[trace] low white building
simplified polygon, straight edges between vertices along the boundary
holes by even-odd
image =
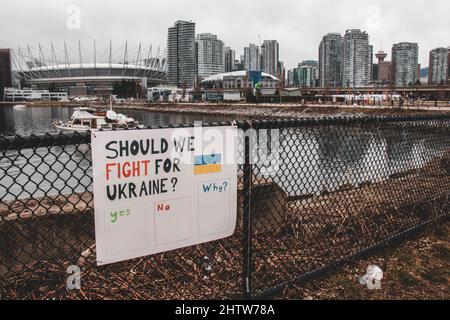
[[[191,93],[192,89],[187,89],[183,94],[183,89],[172,87],[152,87],[147,89],[147,100],[150,102],[190,102]]]
[[[272,95],[276,92],[280,80],[276,77],[267,73],[256,71],[249,72],[245,70],[237,71],[217,74],[204,79],[201,83],[202,91],[204,92],[203,97],[204,100],[213,100],[236,101],[245,100],[246,89],[251,89],[256,90],[255,87],[258,83],[262,95]]]
[[[64,101],[68,101],[68,94],[65,92],[50,92],[47,90],[20,89],[12,88],[5,88],[4,93],[4,100],[7,101]]]
[[[244,69],[240,71],[235,71],[226,73],[222,73],[211,76],[201,81],[202,88],[227,89],[254,88],[256,84],[252,78],[252,74],[257,74],[258,76],[258,82],[262,84],[262,88],[276,88],[280,80],[276,77],[272,75],[263,72],[257,73],[254,72],[250,73]]]
[[[224,91],[223,94],[223,100],[228,101],[240,101],[244,99],[244,98],[240,91],[238,90],[234,91]]]

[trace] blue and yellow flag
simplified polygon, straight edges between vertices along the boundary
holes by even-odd
[[[214,154],[212,155],[205,155],[195,156],[194,165],[194,174],[197,175],[209,174],[218,173],[222,172],[222,155],[220,154]]]

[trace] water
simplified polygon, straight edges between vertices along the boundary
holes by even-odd
[[[442,155],[444,151],[450,149],[450,139],[443,130],[438,137],[435,133],[423,131],[418,132],[416,128],[400,128],[392,129],[370,127],[366,128],[333,126],[295,129],[286,129],[281,131],[279,145],[276,149],[278,156],[256,165],[256,170],[262,177],[269,178],[277,184],[291,197],[301,197],[307,195],[319,195],[325,192],[333,192],[345,186],[356,186],[367,183],[376,183],[387,179],[392,175],[421,168],[430,161]]]
[[[278,156],[266,162],[260,160],[254,167],[254,176],[268,178],[278,184],[291,198],[334,191],[345,185],[357,185],[369,182],[374,183],[388,179],[390,175],[421,167],[450,148],[450,141],[447,131],[441,129],[439,135],[435,132],[409,127],[386,128],[373,126],[364,128],[343,126],[324,126],[292,129],[284,129],[279,132],[279,143],[271,150]],[[92,190],[92,172],[90,146],[86,145],[59,147],[4,151],[0,151],[0,197],[3,201],[55,195],[61,194],[68,195]],[[54,130],[51,123],[55,120],[68,120],[74,109],[57,107],[16,109],[0,107],[0,132],[13,132],[19,134],[43,133]],[[206,116],[159,113],[127,110],[123,112],[146,125],[161,125],[187,123],[199,120],[210,122],[233,120],[218,116]],[[250,144],[256,149],[266,143],[261,141]],[[449,123],[440,123],[441,128]]]
[[[12,133],[21,135],[40,134],[57,131],[53,125],[53,121],[68,121],[73,113],[75,108],[59,107],[39,107],[15,108],[12,106],[0,106],[0,134],[6,135]],[[152,125],[184,124],[193,123],[194,121],[213,122],[235,120],[219,115],[196,115],[172,113],[161,113],[138,110],[121,110],[115,107],[115,111],[126,115],[133,118],[146,126]]]

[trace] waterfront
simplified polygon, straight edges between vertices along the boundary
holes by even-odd
[[[36,107],[16,108],[12,106],[0,106],[0,135],[15,134],[21,135],[40,134],[57,131],[53,124],[54,121],[68,121],[76,108],[71,107],[43,106]],[[210,114],[206,115],[149,111],[141,110],[125,110],[118,108],[114,108],[115,111],[126,115],[133,118],[146,126],[177,124],[187,124],[195,121],[212,122],[234,120],[233,116],[215,115]]]
[[[296,197],[333,191],[346,186],[357,186],[361,184],[379,182],[402,170],[412,170],[420,167],[442,153],[449,145],[437,145],[430,140],[428,134],[416,133],[413,128],[392,129],[380,131],[376,128],[349,128],[344,135],[337,126],[327,127],[279,130],[279,142],[273,148],[272,158],[257,161],[258,170],[262,176],[275,182],[291,197]],[[24,149],[18,155],[16,151],[7,152],[7,156],[0,161],[0,167],[6,174],[1,183],[9,186],[7,194],[1,194],[2,198],[12,199],[17,196],[24,198],[31,194],[35,183],[40,185],[46,192],[39,192],[39,196],[91,191],[91,167],[90,148],[86,145],[70,145],[63,147],[53,147],[51,153],[45,148],[36,152],[30,149]],[[67,121],[74,111],[75,107],[41,106],[18,108],[3,105],[0,109],[0,135],[18,134],[22,136],[55,132],[53,121]],[[228,121],[246,118],[243,114],[228,114],[220,111],[212,113],[179,112],[190,110],[189,107],[175,108],[172,113],[167,105],[158,112],[154,106],[151,110],[138,109],[114,108],[116,112],[121,112],[147,126],[187,124],[197,121],[208,122]],[[315,156],[294,170],[290,164],[291,158],[299,159],[311,154]],[[333,178],[324,179],[330,172],[338,172]],[[381,163],[383,170],[375,170],[374,166]],[[39,172],[47,172],[45,182]],[[306,117],[311,115],[297,113],[297,117]],[[255,146],[264,143],[261,136]],[[241,110],[250,114],[253,110],[245,109]],[[75,178],[72,186],[69,181],[71,177]],[[372,161],[377,154],[378,161]],[[46,154],[44,161],[40,158]],[[297,181],[293,186],[291,181]],[[46,183],[48,179],[53,183]],[[12,163],[11,156],[15,159]]]
[[[233,104],[209,104],[205,103],[175,104],[163,104],[133,103],[133,104],[114,107],[115,110],[133,118],[146,126],[187,124],[195,121],[210,122],[241,120],[280,119],[332,116],[343,116],[347,117],[362,116],[380,116],[397,115],[401,116],[415,114],[440,114],[444,116],[450,112],[450,108],[429,108],[413,109],[408,107],[401,109],[394,107],[331,105],[272,104],[251,104],[247,103]],[[0,135],[6,135],[10,133],[22,135],[39,134],[50,132],[55,132],[53,121],[67,121],[77,107],[83,107],[85,103],[70,103],[66,104],[56,103],[34,103],[27,103],[28,107],[20,108],[13,108],[14,104],[0,104]],[[100,110],[107,110],[108,106],[103,106]]]
[[[424,166],[430,161],[442,155],[449,147],[445,129],[438,132],[417,131],[415,127],[386,127],[383,131],[376,127],[322,126],[316,127],[276,129],[271,130],[272,138],[270,155],[258,154],[254,161],[254,169],[259,177],[263,177],[277,184],[288,196],[293,198],[323,194],[346,188],[351,188],[381,182],[396,174],[418,169]],[[5,151],[0,162],[0,169],[4,174],[0,181],[0,185],[5,186],[0,192],[0,196],[3,200],[26,199],[32,195],[36,197],[64,195],[69,196],[74,193],[92,192],[91,146],[83,144],[27,149]],[[179,122],[187,122],[200,119],[202,117],[170,114],[154,114],[135,111],[129,114],[146,123],[167,124],[175,119]],[[251,143],[255,152],[268,143],[263,137],[265,132],[259,132],[259,138]],[[435,139],[437,133],[441,139]],[[214,121],[208,118],[203,121]]]

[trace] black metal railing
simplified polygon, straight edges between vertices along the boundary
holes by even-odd
[[[0,136],[0,286],[0,299],[99,299],[103,298],[144,299],[196,299],[254,297],[267,296],[291,283],[308,279],[408,234],[429,224],[448,217],[450,188],[450,115],[426,115],[394,117],[336,117],[266,121],[240,122],[238,181],[238,223],[233,237],[209,243],[101,267],[96,266],[90,134],[51,134],[24,137],[16,136]],[[71,290],[69,285],[75,270],[81,271],[81,289]],[[231,123],[215,123],[214,127]]]

